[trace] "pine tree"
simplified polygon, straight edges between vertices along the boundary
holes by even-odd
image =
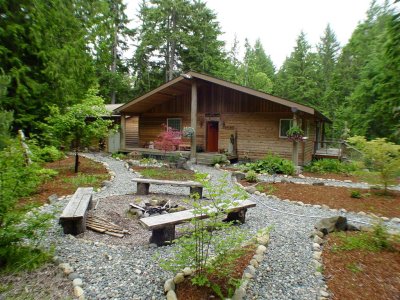
[[[278,95],[282,97],[297,101],[304,104],[318,107],[320,105],[319,100],[321,96],[321,93],[317,83],[317,59],[316,54],[311,52],[311,47],[306,39],[305,33],[302,31],[297,39],[295,47],[289,58],[286,59],[283,64],[277,75],[276,84],[274,91]]]

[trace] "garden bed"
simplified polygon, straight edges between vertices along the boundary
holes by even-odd
[[[362,238],[357,240],[357,244],[352,242],[356,249],[348,250],[342,250],[338,248],[343,245],[343,237],[361,237],[361,235],[372,235],[372,233],[356,232],[347,233],[333,233],[328,235],[322,256],[324,264],[324,275],[327,280],[327,284],[333,299],[399,299],[400,291],[400,242],[393,243],[393,249],[361,249],[364,247],[371,247]]]
[[[187,181],[196,179],[194,171],[188,170],[178,169],[174,169],[166,167],[153,167],[135,166],[130,167],[135,171],[139,173],[144,177],[147,178],[165,180]]]
[[[360,211],[373,213],[379,216],[392,217],[400,217],[400,192],[396,191],[390,191],[388,195],[384,195],[382,190],[375,190],[357,189],[341,187],[322,186],[304,185],[288,183],[258,183],[256,187],[258,191],[274,195],[282,199],[288,199],[294,201],[301,201],[305,203],[312,204],[326,205],[332,208],[339,209],[343,208],[349,211],[361,212]],[[353,191],[358,191],[361,196],[359,199],[350,197]],[[242,181],[242,185],[248,185],[247,181]]]
[[[30,204],[41,205],[48,202],[48,197],[54,194],[60,196],[72,194],[75,192],[78,187],[89,187],[99,188],[104,180],[109,178],[108,172],[101,163],[98,163],[86,158],[82,157],[79,158],[79,173],[74,173],[74,165],[75,157],[71,156],[64,159],[46,164],[44,167],[50,169],[57,171],[59,174],[39,186],[37,193],[28,198],[21,199],[21,204]]]
[[[202,287],[193,285],[190,280],[190,277],[187,277],[184,281],[176,286],[176,292],[178,300],[187,300],[210,299],[218,299],[217,294],[213,291],[211,287],[204,286]],[[244,271],[249,264],[254,255],[254,247],[248,247],[244,252],[242,256],[235,260],[234,264],[233,262],[234,268],[231,272],[230,277],[237,280],[241,279]],[[215,276],[210,278],[210,281],[218,285],[222,289],[223,294],[227,295],[229,289],[234,292],[236,288],[232,285],[228,283],[228,276],[224,276],[223,278],[219,278]]]

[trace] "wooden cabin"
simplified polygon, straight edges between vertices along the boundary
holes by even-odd
[[[145,149],[155,141],[162,130],[162,123],[179,131],[186,127],[191,127],[195,129],[194,137],[184,140],[185,150],[190,150],[190,157],[193,161],[203,153],[226,153],[228,157],[242,159],[246,158],[255,159],[263,158],[267,153],[273,153],[288,159],[293,159],[296,164],[303,165],[311,161],[319,141],[321,141],[324,123],[330,122],[327,118],[313,108],[210,76],[194,72],[188,72],[125,104],[117,109],[121,116],[121,150],[125,151]],[[286,132],[294,121],[303,128],[307,139],[299,143],[288,141]]]

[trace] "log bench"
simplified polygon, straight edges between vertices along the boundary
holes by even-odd
[[[92,208],[92,201],[93,187],[88,187],[86,188],[78,188],[65,208],[62,213],[60,217],[59,222],[63,228],[64,234],[69,234],[76,235],[82,233],[86,230],[86,221],[88,210]]]
[[[209,218],[209,215],[196,215],[193,213],[193,209],[172,213],[159,215],[140,219],[140,223],[146,228],[152,231],[152,235],[150,238],[150,243],[153,243],[159,246],[166,244],[166,242],[170,242],[175,239],[175,225],[181,224],[189,221],[195,218],[198,219],[202,219]],[[245,223],[245,216],[248,208],[255,207],[256,203],[250,200],[245,200],[243,201],[236,201],[237,205],[229,207],[226,211],[228,217],[223,221],[232,221],[234,222]],[[211,210],[215,210],[215,208]]]
[[[137,194],[140,195],[147,195],[149,194],[149,190],[150,184],[161,185],[181,186],[190,188],[190,194],[197,193],[198,193],[201,199],[202,195],[203,187],[201,183],[194,181],[182,181],[160,180],[156,179],[140,178],[135,178],[131,180],[137,183]]]

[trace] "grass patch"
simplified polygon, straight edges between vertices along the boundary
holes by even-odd
[[[265,193],[269,195],[273,194],[277,189],[275,186],[271,185],[267,185],[257,184],[255,188],[257,188],[255,189],[261,193]]]
[[[72,185],[73,188],[76,189],[79,187],[92,187],[97,188],[101,186],[101,182],[107,179],[109,175],[103,174],[96,174],[92,175],[88,174],[78,173],[76,177],[71,177],[63,178],[64,183]]]
[[[355,273],[359,273],[363,271],[362,267],[359,264],[355,263],[351,263],[346,266],[351,272]]]
[[[340,239],[342,243],[333,247],[331,251],[340,251],[363,250],[373,252],[378,252],[384,250],[393,250],[392,242],[390,240],[389,235],[386,228],[383,225],[379,224],[374,226],[373,232],[361,232],[355,235],[349,235],[344,232],[335,233]]]
[[[146,168],[141,168],[138,170],[144,177],[148,178],[166,180],[173,180],[180,181],[195,180],[195,173],[190,171],[177,169],[172,169],[164,167],[159,168],[155,167],[154,168],[148,167]]]
[[[0,274],[17,273],[19,272],[33,270],[39,267],[48,262],[52,260],[53,254],[53,250],[49,251],[49,252],[34,248],[25,246],[21,246],[17,247],[4,249],[2,249],[8,252],[4,253],[3,257],[6,257],[6,263],[2,266],[0,270]]]

